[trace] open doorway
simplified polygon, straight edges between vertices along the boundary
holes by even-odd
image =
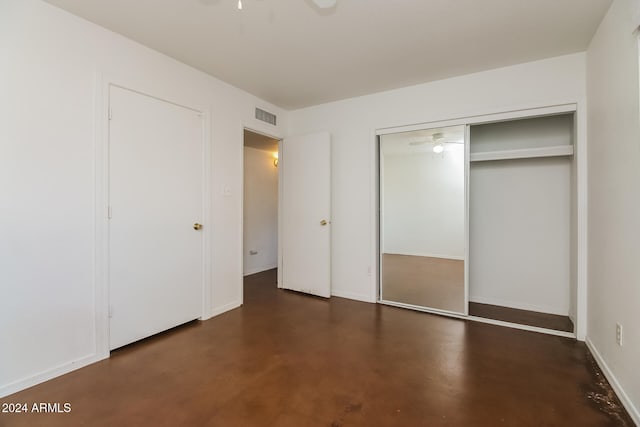
[[[244,157],[243,222],[243,274],[245,278],[259,273],[264,274],[272,270],[274,274],[278,264],[278,187],[279,183],[278,162],[279,140],[250,130],[244,129]]]

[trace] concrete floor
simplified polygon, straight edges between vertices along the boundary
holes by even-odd
[[[584,344],[574,340],[338,298],[328,300],[276,289],[274,270],[245,278],[245,306],[204,322],[194,322],[111,353],[111,358],[2,399],[1,403],[70,402],[72,412],[59,414],[0,414],[0,426],[335,426],[616,426],[633,425],[597,369]]]

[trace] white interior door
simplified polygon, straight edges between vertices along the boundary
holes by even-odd
[[[109,187],[110,219],[109,223],[110,349],[114,349],[202,316],[202,232],[193,224],[202,223],[203,201],[203,129],[202,119],[196,111],[124,89],[113,86],[110,90],[109,163]]]
[[[287,138],[282,141],[280,159],[282,186],[282,199],[281,220],[282,234],[281,287],[328,298],[331,291],[330,249],[331,207],[330,146],[330,136],[327,132],[309,135]]]

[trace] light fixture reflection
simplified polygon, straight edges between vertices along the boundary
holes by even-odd
[[[443,152],[444,151],[444,147],[442,143],[438,143],[433,146],[433,152],[438,154]]]

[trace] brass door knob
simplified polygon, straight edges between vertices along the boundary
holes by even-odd
[[[202,229],[202,224],[196,223],[193,224],[193,228],[194,230],[198,230]]]
[[[323,220],[320,221],[320,225],[322,226],[326,226],[328,223],[327,221],[323,219]]]

